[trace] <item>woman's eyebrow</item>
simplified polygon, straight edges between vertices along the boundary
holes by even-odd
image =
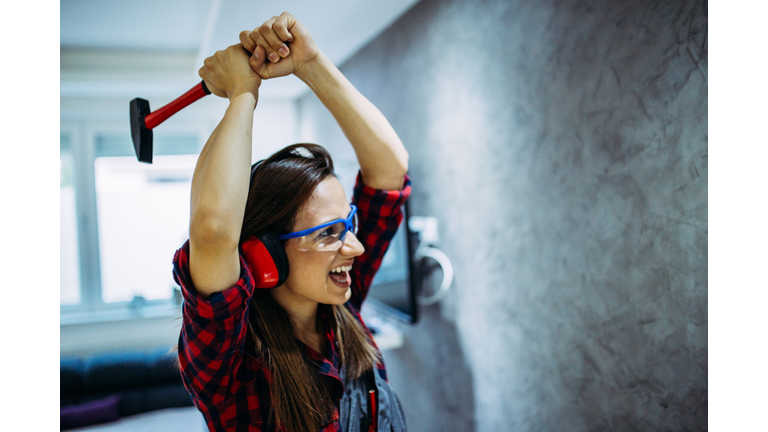
[[[313,226],[317,226],[334,221],[344,220],[348,217],[350,212],[353,210],[349,206],[344,215],[345,216],[330,218]]]

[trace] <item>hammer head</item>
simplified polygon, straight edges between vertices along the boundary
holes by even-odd
[[[145,118],[150,112],[149,101],[139,98],[135,98],[130,103],[130,115],[132,139],[137,157],[140,162],[152,163],[153,141],[153,134],[152,130],[147,128],[145,122]]]

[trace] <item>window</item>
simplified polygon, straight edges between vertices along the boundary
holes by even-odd
[[[65,305],[79,304],[81,300],[80,289],[80,262],[79,257],[76,202],[75,198],[74,159],[72,149],[72,135],[68,133],[61,133],[60,138],[60,304]]]
[[[135,307],[160,302],[165,304],[176,294],[176,285],[172,277],[172,260],[174,252],[188,237],[190,188],[192,176],[199,152],[199,131],[155,133],[153,165],[137,162],[129,130],[104,130],[91,133],[76,149],[76,140],[62,128],[61,141],[61,311],[109,310],[118,305]],[[83,232],[78,232],[78,220],[82,221]],[[75,197],[84,201],[77,205]]]
[[[197,137],[181,135],[155,139],[153,164],[139,163],[135,156],[130,136],[111,134],[98,134],[95,140],[94,165],[101,274],[101,298],[106,303],[130,301],[136,298],[155,300],[171,298],[175,288],[170,265],[174,253],[188,237],[190,188],[197,156]]]

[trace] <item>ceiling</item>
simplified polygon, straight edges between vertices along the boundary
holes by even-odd
[[[345,0],[341,1],[285,0],[279,3],[256,0],[143,0],[121,1],[87,0],[60,0],[61,97],[165,97],[183,92],[198,81],[197,72],[204,58],[229,45],[237,43],[239,31],[254,28],[273,16],[288,10],[307,27],[318,45],[335,64],[340,65],[390,25],[419,0]],[[293,99],[306,92],[306,86],[293,76],[264,83],[260,98]]]

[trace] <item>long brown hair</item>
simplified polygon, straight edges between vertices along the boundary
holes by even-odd
[[[294,330],[288,314],[272,297],[270,290],[256,289],[251,300],[249,310],[249,325],[253,343],[252,353],[271,374],[270,386],[273,416],[276,424],[285,426],[288,431],[318,431],[322,420],[330,418],[334,405],[323,377],[310,363],[303,350],[294,337]],[[317,185],[329,176],[335,176],[331,156],[322,146],[311,144],[295,144],[278,151],[262,163],[252,179],[241,235],[241,243],[252,236],[269,232],[280,234],[292,231],[300,208],[308,201]],[[378,355],[363,327],[343,305],[319,305],[329,310],[327,323],[318,322],[318,328],[328,325],[334,330],[342,364],[348,377],[357,378],[375,366]]]

